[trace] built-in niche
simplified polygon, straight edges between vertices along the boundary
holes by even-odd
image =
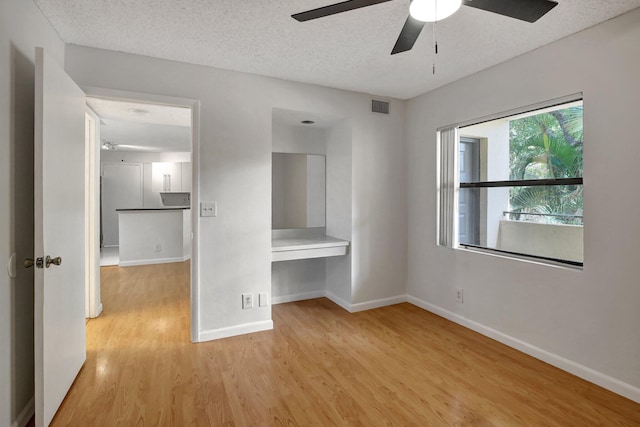
[[[273,304],[323,296],[329,293],[348,300],[350,296],[351,271],[349,249],[351,237],[351,151],[350,128],[347,120],[314,114],[278,109],[274,109],[272,133],[272,300]]]

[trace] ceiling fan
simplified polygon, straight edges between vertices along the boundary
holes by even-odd
[[[403,27],[392,51],[392,55],[411,50],[426,22],[437,22],[455,13],[462,4],[479,9],[532,23],[536,21],[557,5],[557,1],[547,0],[411,0],[410,13]],[[299,13],[293,14],[293,18],[300,22],[316,19],[339,13],[383,3],[392,0],[348,0],[342,2]]]

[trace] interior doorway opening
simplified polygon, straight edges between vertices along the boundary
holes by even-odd
[[[86,318],[97,317],[103,311],[100,295],[100,267],[108,265],[121,267],[191,261],[194,253],[192,202],[194,169],[194,119],[197,115],[197,102],[173,102],[132,99],[128,97],[94,96],[89,93],[87,97],[86,133],[87,137],[86,164],[87,261]],[[191,273],[191,287],[194,279]]]

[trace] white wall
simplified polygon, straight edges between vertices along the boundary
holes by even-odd
[[[110,247],[119,246],[119,218],[117,209],[127,209],[142,208],[144,199],[143,194],[143,165],[140,163],[110,163],[106,162],[101,165],[102,186],[100,195],[101,199],[101,211],[102,243],[104,247]]]
[[[390,109],[392,116],[378,115],[365,129],[359,130],[353,121],[354,141],[352,146],[353,182],[353,235],[351,249],[353,264],[352,302],[358,304],[405,294],[406,272],[406,263],[398,262],[407,258],[406,238],[407,234],[405,219],[407,199],[405,123],[397,120],[397,114],[404,115],[404,105],[392,103]],[[365,132],[364,141],[357,141],[356,137],[358,132]]]
[[[280,123],[274,118],[272,125],[272,146],[273,152],[315,154],[326,155],[326,130],[323,128],[317,128],[306,126],[296,126]]]
[[[326,286],[326,258],[316,258],[314,259],[304,259],[288,261],[272,262],[272,303],[287,302],[304,299],[315,298],[324,294]]]
[[[408,293],[421,305],[501,339],[516,338],[509,343],[640,401],[640,335],[637,330],[640,324],[638,258],[640,200],[637,196],[637,161],[640,157],[640,146],[636,139],[637,106],[640,92],[640,8],[627,14],[409,101],[407,119],[409,172],[408,217],[409,238]],[[553,267],[460,250],[436,247],[436,159],[435,132],[437,127],[465,121],[578,92],[584,92],[584,159],[585,187],[584,270]],[[464,288],[464,304],[456,304],[454,289]]]
[[[35,46],[43,46],[53,58],[62,64],[64,60],[64,45],[32,1],[18,0],[1,0],[0,5],[0,103],[0,264],[3,268],[0,272],[0,426],[9,426],[16,422],[22,423],[21,413],[26,408],[23,417],[30,417],[33,407],[28,407],[34,391],[33,363],[33,272],[20,267],[24,258],[33,257],[33,159],[34,69]],[[16,279],[10,279],[4,267],[14,251],[17,255],[18,267]]]
[[[190,252],[189,240],[186,236],[190,235],[190,210],[166,210],[156,211],[127,211],[118,213],[120,250],[119,251],[119,265],[127,266],[174,262],[181,262],[190,258]]]
[[[270,307],[241,310],[241,292],[269,292],[271,279],[271,192],[272,108],[312,112],[323,115],[349,118],[353,148],[352,177],[342,183],[354,196],[352,210],[358,215],[353,217],[352,261],[361,273],[354,280],[358,300],[385,297],[403,293],[406,263],[406,236],[404,124],[404,102],[391,100],[391,116],[370,113],[369,95],[324,88],[235,72],[103,50],[68,45],[66,68],[74,80],[82,85],[195,99],[200,99],[200,107],[199,200],[218,202],[218,217],[199,219],[199,277],[200,337],[205,338],[241,332],[270,324]],[[370,268],[372,274],[364,273],[363,268]]]
[[[307,198],[306,202],[307,226],[326,226],[326,220],[326,156],[314,156],[307,156],[306,161],[306,190]]]
[[[354,175],[352,153],[353,131],[351,121],[345,119],[328,129],[326,137],[326,152],[327,156],[326,169],[326,234],[341,239],[351,241],[349,252],[344,256],[326,258],[326,294],[344,307],[349,308],[352,301],[352,285],[357,282],[352,281],[353,247],[359,243],[354,242],[354,229],[357,227],[353,213],[356,208],[353,202],[353,179]],[[393,295],[394,289],[390,287],[388,295]]]

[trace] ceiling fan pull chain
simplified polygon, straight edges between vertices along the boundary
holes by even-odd
[[[436,73],[436,61],[435,59],[438,53],[438,48],[436,32],[436,28],[437,20],[433,22],[432,31],[433,42],[434,48],[434,54],[435,52],[433,63],[433,68],[432,72],[434,76]],[[438,0],[434,0],[434,16],[438,17],[437,13],[438,9]]]
[[[438,52],[437,40],[436,35],[436,21],[433,22],[432,30],[432,34],[434,50],[435,53],[433,61],[433,65],[432,74],[435,75],[436,73],[436,61],[435,59]],[[437,0],[436,0],[435,4],[437,5]]]

